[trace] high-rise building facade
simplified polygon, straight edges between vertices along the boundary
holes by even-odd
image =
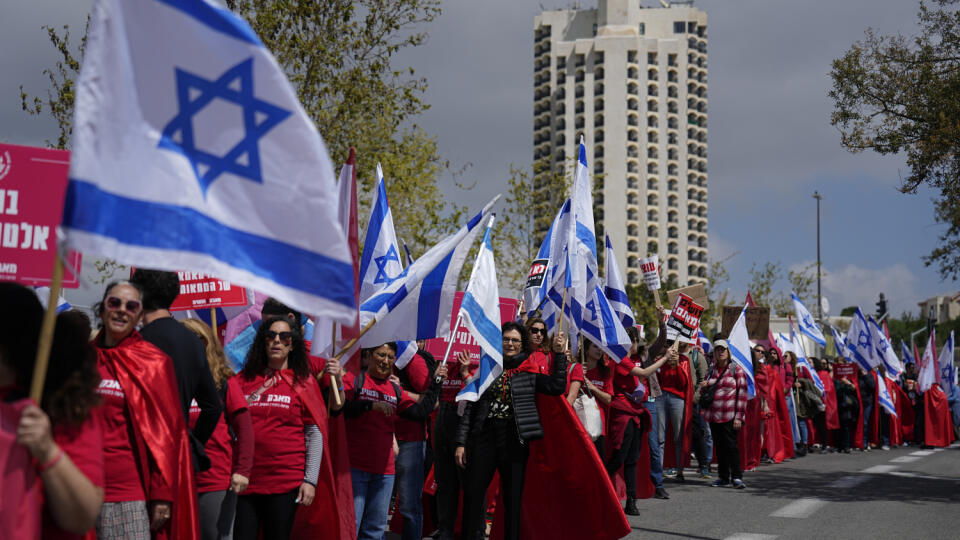
[[[640,0],[598,0],[598,8],[546,11],[534,19],[534,159],[549,160],[552,171],[567,171],[574,166],[579,136],[584,136],[589,164],[594,174],[595,221],[599,238],[608,233],[627,283],[637,284],[643,281],[637,260],[655,253],[659,255],[663,277],[684,285],[705,281],[707,270],[707,15],[689,2],[654,8],[642,7]],[[557,196],[541,192],[540,197]]]

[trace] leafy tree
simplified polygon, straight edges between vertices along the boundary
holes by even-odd
[[[791,292],[795,292],[807,308],[816,313],[817,300],[815,295],[816,275],[816,264],[812,263],[798,270],[788,270],[786,277],[789,289],[781,290],[778,284],[784,279],[782,263],[778,262],[766,262],[762,266],[752,265],[750,272],[751,279],[748,289],[757,306],[771,307],[771,314],[783,317],[794,314]]]
[[[762,266],[758,267],[756,263],[752,264],[749,272],[751,279],[748,286],[748,290],[755,303],[759,306],[772,307],[774,299],[774,293],[776,284],[782,277],[783,268],[781,262],[766,262]]]
[[[905,153],[910,172],[902,181],[899,189],[905,193],[916,193],[919,186],[925,184],[939,191],[939,198],[934,200],[936,220],[948,227],[940,236],[938,246],[923,259],[926,265],[935,265],[943,278],[960,279],[960,160],[956,158],[960,144],[960,13],[957,9],[960,0],[920,1],[918,17],[919,34],[909,39],[901,35],[879,35],[871,29],[832,65],[833,89],[828,93],[835,103],[830,122],[841,130],[843,147],[854,153],[869,150],[882,154]]]

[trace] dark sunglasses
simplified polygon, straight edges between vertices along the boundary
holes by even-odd
[[[106,298],[104,304],[107,309],[116,311],[124,308],[124,302],[121,298],[110,296]],[[135,315],[140,312],[142,305],[140,301],[136,300],[126,300],[125,307],[126,311]]]
[[[530,334],[540,334],[546,336],[547,332],[545,328],[534,327],[530,329]]]
[[[273,342],[278,336],[283,344],[287,344],[291,343],[293,335],[290,331],[278,332],[269,330],[265,332],[265,336],[268,342]]]

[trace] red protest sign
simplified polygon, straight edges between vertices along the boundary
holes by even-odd
[[[246,288],[234,286],[231,283],[218,279],[207,274],[180,271],[178,275],[180,282],[180,293],[170,307],[170,311],[176,311],[247,305]]]
[[[481,348],[465,326],[461,324],[454,336],[454,340],[448,361],[454,361],[459,351],[466,351],[470,354],[472,362],[479,362],[481,355]],[[518,300],[511,298],[501,297],[499,303],[501,315],[501,324],[514,320],[518,306]],[[433,355],[439,362],[446,352],[447,344],[447,338],[434,338],[426,341],[425,349]],[[457,291],[455,296],[451,321],[451,325],[455,324],[464,292]]]
[[[0,281],[12,281],[31,286],[49,286],[56,252],[56,228],[61,222],[69,168],[69,151],[0,144]],[[80,253],[68,252],[65,262],[63,288],[77,288],[79,284]]]
[[[674,330],[682,336],[688,339],[692,338],[696,335],[700,322],[704,307],[694,302],[692,298],[682,293],[679,293],[671,311],[670,317],[667,323],[667,327]]]

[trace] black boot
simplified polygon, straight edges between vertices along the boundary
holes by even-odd
[[[636,499],[628,497],[626,503],[624,511],[626,515],[636,516],[641,515],[636,505]]]

